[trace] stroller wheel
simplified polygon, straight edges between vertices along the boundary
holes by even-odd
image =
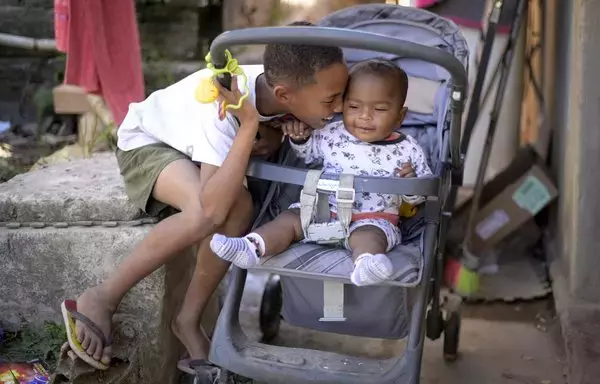
[[[266,343],[271,342],[278,335],[281,319],[282,299],[283,301],[282,290],[279,278],[277,275],[271,275],[266,284],[262,299],[260,310],[259,323],[262,334],[262,341]]]
[[[437,340],[441,335],[443,331],[444,323],[442,312],[438,309],[439,310],[430,309],[427,311],[426,322],[426,335],[428,339],[433,340]]]
[[[444,340],[443,347],[444,359],[448,362],[453,362],[457,360],[458,354],[458,350],[460,337],[461,319],[460,312],[448,312],[444,327]]]

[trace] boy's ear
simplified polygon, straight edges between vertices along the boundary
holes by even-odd
[[[286,104],[290,102],[291,96],[291,91],[288,87],[284,85],[278,84],[273,87],[273,93],[276,99],[279,103]]]

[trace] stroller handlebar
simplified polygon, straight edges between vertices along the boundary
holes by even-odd
[[[226,63],[225,50],[233,46],[246,45],[256,45],[273,43],[292,44],[308,44],[368,50],[397,55],[400,57],[418,59],[435,64],[445,69],[451,76],[451,82],[452,96],[450,105],[453,113],[453,117],[450,124],[450,158],[453,169],[458,170],[462,168],[462,159],[459,150],[461,134],[461,119],[467,81],[467,73],[462,63],[450,53],[438,49],[380,34],[339,28],[311,26],[286,26],[282,27],[267,27],[240,29],[225,32],[216,37],[211,44],[210,53],[215,68],[223,68]],[[231,80],[230,75],[223,75],[218,77],[222,85],[229,88]]]
[[[228,31],[221,34],[214,39],[210,48],[210,53],[215,67],[222,68],[225,64],[225,50],[232,46],[276,43],[289,44],[304,44],[330,46],[336,46],[347,48],[361,49],[397,55],[401,57],[418,59],[438,65],[448,71],[452,77],[453,88],[458,91],[464,90],[467,82],[467,77],[465,69],[459,60],[449,53],[438,49],[380,34],[339,28],[325,27],[283,26],[285,27],[269,27],[251,28]]]

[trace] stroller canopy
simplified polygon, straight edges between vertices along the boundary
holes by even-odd
[[[391,7],[385,4],[368,4],[340,10],[325,17],[319,22],[319,26],[351,29],[380,34],[443,50],[455,56],[465,67],[468,59],[468,47],[465,40],[456,24],[433,13],[421,9],[405,7]],[[350,65],[358,61],[374,57],[384,57],[395,61],[402,66],[409,76],[418,77],[438,81],[445,81],[449,79],[449,74],[442,68],[434,64],[415,59],[408,59],[377,52],[353,49],[344,49],[346,59]]]

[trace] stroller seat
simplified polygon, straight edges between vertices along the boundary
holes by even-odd
[[[281,316],[289,324],[327,332],[393,339],[401,339],[407,336],[409,320],[409,307],[411,293],[407,288],[418,286],[422,279],[424,267],[424,248],[425,210],[422,205],[414,217],[400,221],[403,242],[387,253],[394,268],[393,278],[379,285],[359,288],[352,285],[349,278],[353,267],[350,251],[338,245],[325,245],[303,242],[296,243],[280,254],[260,259],[260,264],[249,270],[253,272],[258,271],[278,275],[279,279],[273,287],[267,287],[261,310],[261,327],[264,341],[275,338]],[[308,170],[301,159],[297,159],[289,148],[285,148],[283,164],[278,166],[265,162],[253,161],[247,172],[250,180],[256,180],[255,177],[285,179],[289,184],[282,186],[271,203],[274,208],[273,217],[296,200]],[[382,192],[399,188],[394,185],[410,183],[409,179],[355,176],[354,187],[357,193],[375,188]],[[432,196],[438,193],[439,180],[435,177],[419,178],[422,185],[421,193]],[[322,174],[321,180],[325,179],[324,186],[329,186],[337,176]],[[369,313],[378,313],[378,326],[374,327]],[[317,191],[326,202],[326,195],[318,187]],[[336,311],[327,308],[331,306],[340,308]],[[267,302],[273,299],[281,303]],[[271,184],[271,190],[278,184]],[[285,300],[278,299],[283,295]]]
[[[353,268],[351,257],[351,252],[345,249],[323,245],[304,243],[298,243],[278,255],[264,258],[257,270],[263,270],[274,273],[306,278],[337,280],[349,284],[349,277]],[[392,263],[394,270],[393,278],[381,284],[383,285],[413,287],[418,285],[421,279],[422,265],[422,255],[420,247],[413,243],[399,245],[387,253]]]
[[[259,267],[252,271],[265,271],[279,276],[279,280],[269,280],[263,296],[259,324],[264,341],[270,341],[277,336],[281,319],[292,325],[325,332],[359,336],[392,339],[402,339],[407,336],[411,293],[406,287],[416,287],[421,283],[423,268],[423,257],[421,236],[417,234],[417,240],[406,242],[397,246],[386,254],[392,262],[394,270],[393,278],[375,286],[356,288],[350,282],[349,277],[353,267],[350,251],[339,247],[307,243],[297,243],[278,255],[264,259]],[[372,313],[378,313],[377,326],[374,328]]]

